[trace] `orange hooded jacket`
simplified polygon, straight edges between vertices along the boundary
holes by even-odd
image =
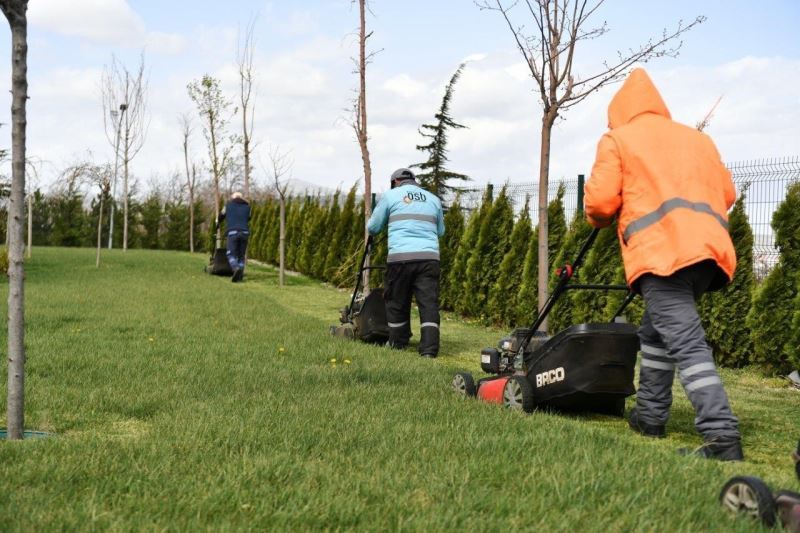
[[[612,100],[608,108],[609,130],[600,140],[590,180],[585,184],[585,208],[588,220],[596,227],[608,226],[618,215],[618,232],[628,284],[632,286],[638,278],[648,273],[666,277],[681,269],[705,260],[714,260],[721,271],[711,288],[719,288],[731,280],[736,266],[735,252],[727,228],[727,211],[735,201],[736,193],[729,171],[725,167],[715,146],[708,136],[690,127],[674,122],[661,96],[644,70],[635,68]]]

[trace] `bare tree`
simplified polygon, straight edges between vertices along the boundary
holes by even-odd
[[[724,96],[720,95],[709,111],[704,117],[701,121],[696,124],[696,129],[701,132],[702,132],[708,127],[716,109]]]
[[[543,107],[539,170],[539,186],[538,303],[541,309],[546,300],[549,273],[547,205],[552,127],[560,115],[606,85],[621,80],[632,65],[665,56],[675,57],[683,41],[674,42],[684,33],[706,19],[700,16],[686,26],[680,20],[675,30],[669,31],[665,29],[659,37],[652,38],[642,45],[617,54],[617,59],[606,61],[598,72],[584,77],[573,74],[575,51],[577,43],[601,37],[610,30],[605,22],[595,27],[586,28],[590,19],[605,0],[477,0],[476,5],[481,9],[497,12],[503,17],[534,79]],[[513,9],[519,4],[535,24],[529,32],[525,27],[514,22]]]
[[[100,264],[102,241],[102,228],[104,204],[104,199],[110,195],[112,171],[109,165],[86,165],[85,171],[86,173],[86,178],[90,185],[97,186],[99,190],[99,203],[97,233],[96,268],[99,268]]]
[[[195,196],[197,181],[197,168],[193,162],[190,172],[189,155],[189,139],[192,132],[192,124],[190,114],[184,113],[179,116],[182,134],[185,169],[186,188],[188,195],[189,223],[189,245],[190,253],[194,253],[194,218]]]
[[[34,188],[38,185],[39,179],[39,170],[42,164],[41,159],[32,157],[27,159],[26,164],[29,174],[26,180],[26,185],[28,192],[26,196],[27,208],[27,249],[26,254],[28,259],[32,257],[33,223],[33,204]]]
[[[23,439],[24,427],[24,371],[25,357],[24,334],[24,281],[23,232],[25,177],[27,74],[27,0],[0,0],[0,7],[8,22],[11,30],[12,96],[11,116],[12,120],[12,179],[8,213],[9,237],[8,242],[9,278],[8,301],[8,370],[7,413],[8,439]]]
[[[102,77],[101,86],[104,124],[108,140],[115,149],[115,158],[117,147],[121,144],[122,150],[123,180],[123,250],[127,250],[128,241],[129,179],[129,164],[142,148],[145,140],[149,123],[147,108],[148,81],[145,75],[144,53],[141,53],[138,68],[132,72],[112,55],[111,63],[105,67]],[[113,113],[119,109],[119,113]]]
[[[240,35],[237,44],[237,62],[240,85],[240,99],[242,114],[242,140],[244,164],[244,197],[250,198],[251,158],[253,148],[251,144],[252,140],[255,106],[255,102],[250,103],[254,90],[253,62],[254,44],[254,27],[256,19],[254,16],[248,23],[244,35]]]
[[[190,97],[195,104],[202,121],[204,135],[207,142],[214,189],[215,219],[215,226],[221,209],[220,202],[220,183],[226,174],[229,167],[232,150],[237,141],[236,136],[226,137],[228,123],[236,111],[235,107],[231,112],[232,103],[223,96],[218,80],[208,75],[204,75],[200,80],[191,81],[187,87]],[[221,245],[221,238],[218,224],[215,233],[215,245],[218,249]]]
[[[365,222],[364,233],[365,243],[368,236],[367,223],[371,215],[371,199],[372,195],[371,186],[371,164],[368,146],[366,90],[366,67],[375,53],[366,54],[366,41],[373,33],[366,33],[366,11],[368,7],[368,0],[357,0],[359,8],[359,55],[356,65],[356,72],[359,78],[359,89],[357,98],[354,105],[354,112],[353,127],[360,147],[364,172],[364,206]],[[365,267],[363,284],[365,293],[369,293],[369,269]],[[369,266],[369,257],[365,266]],[[356,4],[356,0],[352,0],[352,4]]]
[[[283,178],[290,173],[293,162],[289,153],[281,150],[280,146],[272,146],[269,151],[269,167],[266,172],[270,179],[272,188],[277,196],[279,201],[279,286],[284,287],[285,271],[285,237],[286,215],[286,198],[289,185],[289,181]]]

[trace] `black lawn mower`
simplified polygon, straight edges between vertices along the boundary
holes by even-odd
[[[747,516],[759,521],[766,527],[772,527],[779,523],[788,531],[792,533],[800,533],[800,493],[786,490],[781,490],[773,494],[768,485],[759,478],[747,476],[737,476],[729,480],[723,487],[719,495],[720,502],[728,511]],[[797,449],[792,455],[798,480],[800,480],[800,441]]]
[[[383,299],[383,289],[379,287],[373,288],[366,296],[362,290],[363,272],[370,270],[380,270],[385,269],[385,265],[375,266],[366,266],[366,261],[373,245],[373,237],[371,236],[366,241],[365,248],[357,274],[355,287],[349,305],[340,311],[340,325],[330,325],[330,331],[333,336],[370,343],[381,344],[386,342],[389,337],[389,330],[386,316],[385,303]]]
[[[211,256],[209,260],[209,264],[204,267],[204,272],[214,275],[230,277],[234,275],[227,258],[227,252],[226,248],[216,248]]]
[[[600,231],[595,229],[586,240],[573,263],[557,269],[558,283],[531,326],[513,330],[510,335],[500,340],[497,348],[486,348],[481,351],[481,369],[492,376],[481,379],[476,383],[472,375],[466,372],[457,373],[451,382],[455,391],[466,396],[476,396],[485,401],[528,412],[540,409],[580,412],[593,412],[623,416],[625,398],[634,394],[634,369],[640,344],[636,326],[624,322],[620,316],[636,295],[625,285],[611,285],[570,283]],[[623,290],[629,293],[609,323],[587,323],[574,325],[552,336],[537,330],[556,302],[568,290]]]

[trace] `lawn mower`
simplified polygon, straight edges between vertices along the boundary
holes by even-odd
[[[340,310],[340,325],[331,325],[330,330],[332,336],[358,340],[369,343],[385,343],[389,337],[389,330],[386,316],[385,303],[383,299],[383,290],[380,286],[373,288],[366,296],[362,290],[363,272],[370,270],[383,270],[386,266],[366,266],[366,262],[373,244],[373,239],[371,235],[367,240],[357,275],[355,287],[349,305]]]
[[[216,248],[210,258],[209,264],[204,267],[204,272],[214,275],[232,277],[233,272],[227,258],[227,252],[226,248]]]
[[[747,476],[737,476],[729,480],[723,487],[719,495],[720,502],[727,510],[739,514],[745,515],[760,521],[764,526],[771,527],[775,526],[779,521],[787,531],[794,533],[800,533],[800,493],[786,490],[781,490],[773,494],[768,485],[759,478]],[[800,480],[800,441],[797,449],[792,455],[798,480]]]
[[[578,283],[570,283],[598,234],[597,228],[589,235],[572,264],[566,264],[557,270],[558,283],[531,326],[513,330],[510,335],[500,340],[497,348],[486,348],[481,351],[481,369],[492,375],[476,382],[471,374],[464,372],[457,373],[451,382],[455,391],[466,396],[475,396],[485,401],[528,412],[541,408],[563,411],[592,412],[623,416],[625,398],[635,393],[633,380],[635,363],[640,344],[636,327],[625,322],[620,316],[635,296],[626,285],[609,285]],[[624,290],[629,292],[609,323],[587,323],[574,325],[552,336],[538,330],[558,299],[569,290]]]

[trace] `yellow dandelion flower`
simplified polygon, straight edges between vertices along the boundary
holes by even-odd
[[[347,359],[345,359],[344,362],[346,364],[351,364],[351,360]]]
[[[285,348],[283,347],[279,347],[278,350],[279,352],[283,353],[285,350]]]
[[[150,342],[154,342],[154,338],[153,337],[149,337],[148,339]]]
[[[337,361],[337,359],[335,358],[331,358],[330,361],[330,363],[335,364]]]

